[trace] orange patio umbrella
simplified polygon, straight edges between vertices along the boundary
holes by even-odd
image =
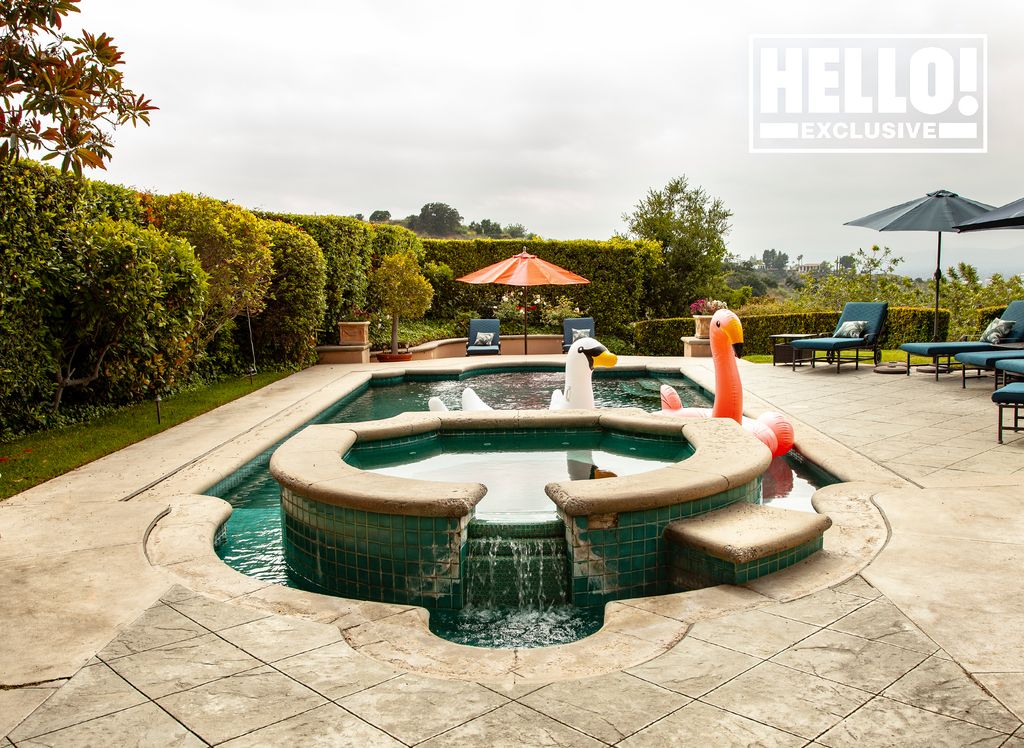
[[[461,282],[476,284],[492,283],[515,286],[522,286],[524,290],[524,354],[527,353],[527,319],[526,288],[531,286],[546,285],[565,285],[588,284],[589,280],[529,253],[524,248],[521,253],[456,279]]]

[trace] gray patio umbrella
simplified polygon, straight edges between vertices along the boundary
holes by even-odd
[[[963,232],[990,229],[1017,228],[1024,228],[1024,197],[991,211],[981,216],[955,226],[956,231]]]
[[[933,339],[938,340],[938,315],[941,277],[941,256],[942,232],[953,231],[956,226],[992,211],[992,206],[965,198],[947,190],[938,190],[919,198],[843,224],[865,227],[883,231],[938,231],[936,269],[934,274],[935,284],[935,306],[933,330]]]

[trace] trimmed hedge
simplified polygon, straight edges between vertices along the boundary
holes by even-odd
[[[337,343],[336,322],[347,318],[353,309],[365,307],[373,252],[374,227],[355,218],[339,216],[316,216],[259,212],[261,217],[271,220],[281,221],[300,227],[310,235],[319,246],[323,254],[326,268],[325,297],[325,313],[318,332],[318,341],[323,344]]]
[[[978,308],[975,315],[975,324],[974,322],[975,332],[974,337],[979,339],[987,326],[993,319],[1000,318],[1005,311],[1008,305],[994,306]]]
[[[257,356],[262,365],[271,362],[290,367],[299,367],[316,363],[316,337],[324,316],[325,261],[321,249],[306,232],[290,224],[274,221],[264,221],[272,242],[273,272],[265,310],[252,318],[252,334]]]
[[[541,297],[546,303],[554,304],[560,296],[568,297],[584,316],[594,316],[598,333],[627,334],[628,325],[641,316],[645,284],[660,261],[660,249],[655,243],[613,239],[609,241],[574,240],[570,241],[518,240],[425,240],[426,261],[448,265],[456,278],[519,253],[524,248],[529,252],[589,279],[591,284],[582,285],[530,287],[528,295]],[[435,297],[444,299],[451,309],[482,309],[495,306],[504,293],[522,294],[521,288],[490,284],[472,285],[442,278],[431,278],[435,285]]]
[[[62,236],[71,223],[108,217],[142,223],[144,212],[135,191],[120,186],[83,180],[26,159],[14,163],[0,162],[0,339],[0,433],[33,428],[44,420],[55,386],[55,364],[52,354],[55,337],[46,325],[46,317],[65,264],[62,248]]]
[[[741,316],[744,334],[744,354],[771,354],[772,342],[769,336],[774,334],[797,333],[828,335],[835,329],[841,313],[834,311]],[[634,341],[637,355],[681,355],[683,348],[680,338],[694,335],[693,319],[688,317],[641,321],[634,324]],[[930,340],[932,335],[933,309],[906,307],[889,307],[886,332],[881,342],[884,348],[896,348],[907,342]],[[949,323],[949,311],[940,309],[940,332],[944,337]]]
[[[372,224],[373,235],[372,242],[372,267],[377,268],[382,260],[386,255],[411,253],[421,265],[424,260],[425,251],[421,239],[412,231],[402,226],[387,224]]]

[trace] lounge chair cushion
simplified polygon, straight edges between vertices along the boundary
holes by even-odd
[[[856,348],[867,344],[866,338],[827,337],[825,338],[817,338],[793,340],[791,344],[793,348],[802,349],[809,349],[827,351],[835,351],[850,348]]]
[[[850,321],[844,322],[837,328],[834,337],[841,338],[860,338],[864,337],[864,333],[868,325],[867,321],[858,320],[860,321]]]
[[[1001,342],[1008,343],[1024,342],[1024,300],[1012,301],[1000,316],[1001,320],[1011,320],[1015,322],[1014,326]]]
[[[996,348],[990,344],[977,341],[964,341],[962,342],[920,342],[901,344],[900,349],[913,355],[929,357],[939,356],[943,357],[975,351],[991,351]]]
[[[995,363],[995,368],[1013,374],[1024,375],[1024,359],[1001,359]]]
[[[996,318],[990,322],[981,336],[980,341],[997,345],[1001,343],[1003,339],[1009,336],[1015,325],[1015,321]]]
[[[968,366],[990,369],[994,367],[997,361],[1016,359],[1024,359],[1024,350],[1015,350],[999,349],[992,351],[980,351],[960,353],[955,356],[955,360]]]
[[[992,393],[992,402],[1024,405],[1024,382],[1015,382],[1007,385]]]

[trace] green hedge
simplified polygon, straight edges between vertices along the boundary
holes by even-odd
[[[321,249],[307,233],[292,225],[275,221],[265,221],[272,242],[273,274],[265,308],[261,314],[252,317],[252,334],[258,362],[262,369],[268,361],[292,368],[316,363],[315,341],[324,316],[325,304],[325,262]]]
[[[412,231],[402,226],[387,224],[372,224],[373,237],[372,242],[372,264],[375,269],[385,255],[395,254],[412,253],[418,262],[422,264],[425,252],[421,239]]]
[[[615,239],[608,241],[574,240],[570,241],[518,240],[425,240],[426,261],[448,265],[456,278],[519,253],[524,247],[529,252],[589,279],[590,285],[540,286],[528,289],[529,296],[539,296],[547,303],[555,303],[558,297],[565,296],[581,310],[581,315],[594,317],[598,333],[626,334],[629,324],[642,315],[641,301],[644,295],[644,282],[654,271],[660,257],[660,249],[653,243]],[[489,284],[477,286],[450,280],[431,278],[435,285],[435,296],[446,300],[450,308],[483,312],[487,307],[494,306],[504,293],[522,294],[522,289]]]
[[[141,222],[144,215],[138,195],[132,190],[116,185],[82,180],[23,158],[16,163],[0,162],[0,330],[0,433],[33,428],[43,421],[55,387],[53,352],[56,338],[45,323],[57,284],[61,280],[66,262],[62,250],[62,236],[70,224],[105,217]]]
[[[833,311],[741,316],[744,333],[744,354],[770,354],[772,350],[770,335],[787,333],[830,334],[836,326],[841,313]],[[638,355],[681,355],[684,348],[679,338],[692,335],[694,330],[692,317],[641,321],[634,324],[634,341]],[[933,309],[890,306],[888,314],[887,331],[882,340],[883,348],[898,348],[902,343],[930,340],[932,336]],[[940,309],[940,334],[944,337],[949,323],[949,311]]]
[[[994,306],[977,308],[974,325],[975,329],[973,337],[980,339],[980,337],[989,323],[994,319],[1001,317],[1008,305]]]
[[[346,318],[354,308],[365,308],[373,250],[374,229],[371,225],[354,218],[339,216],[316,216],[260,212],[260,217],[292,224],[305,230],[319,246],[323,254],[326,268],[325,297],[325,312],[318,334],[318,342],[332,344],[337,344],[337,322]]]

